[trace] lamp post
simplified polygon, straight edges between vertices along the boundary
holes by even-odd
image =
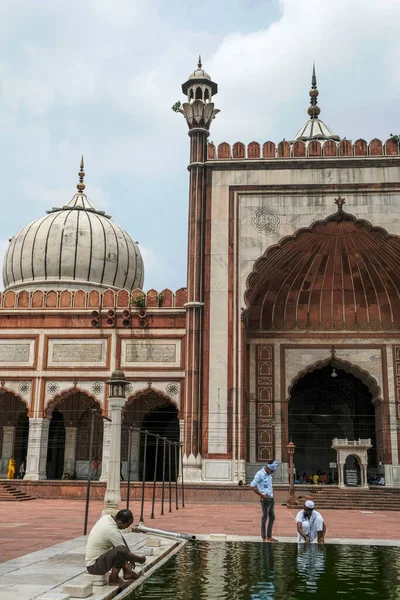
[[[289,506],[295,506],[295,502],[296,502],[295,498],[294,481],[294,455],[296,446],[291,440],[287,446],[289,457],[289,483],[290,487],[289,498]]]
[[[110,386],[109,399],[109,406],[111,421],[110,450],[109,456],[106,491],[104,499],[104,505],[103,514],[115,514],[118,510],[121,499],[120,484],[121,437],[122,414],[122,409],[126,401],[126,387],[128,383],[122,370],[118,369],[112,373],[109,381],[105,382]]]

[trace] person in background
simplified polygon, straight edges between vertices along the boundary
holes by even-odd
[[[325,538],[326,528],[323,517],[319,512],[314,510],[315,505],[313,501],[307,500],[302,510],[300,510],[296,516],[296,520],[298,536],[298,543],[311,543],[316,541],[320,544],[325,543]]]
[[[142,564],[146,561],[146,557],[137,555],[132,553],[122,535],[120,530],[126,529],[132,525],[133,521],[133,516],[130,510],[125,509],[119,511],[115,516],[109,515],[102,516],[93,527],[88,537],[85,560],[86,567],[89,574],[94,575],[104,575],[111,570],[109,581],[109,585],[116,585],[122,588],[127,587],[131,581],[140,577],[131,569],[135,567],[136,562]],[[122,580],[119,576],[121,568],[123,571],[123,576],[126,581]]]
[[[16,478],[20,479],[23,479],[25,474],[25,461],[22,461],[19,468],[18,477]]]
[[[272,475],[275,471],[278,465],[277,461],[269,461],[263,468],[256,473],[254,478],[250,485],[255,493],[259,496],[262,510],[261,525],[261,537],[264,542],[275,542],[279,541],[272,537],[272,530],[275,519],[274,504],[274,497],[272,481]],[[268,520],[268,526],[266,531],[266,523]]]
[[[14,457],[11,457],[8,462],[8,466],[7,479],[14,479],[15,476],[16,466]]]
[[[328,481],[325,471],[320,478],[320,482],[324,485],[325,485],[329,482]]]
[[[98,458],[99,457],[95,457],[92,464],[93,468],[93,479],[97,479],[98,477],[98,473],[100,462]]]
[[[319,478],[318,474],[314,474],[312,477],[312,481],[314,485],[318,485],[319,483]]]
[[[385,479],[383,475],[384,474],[380,474],[380,476],[378,476],[377,481],[377,485],[384,486],[385,486]]]

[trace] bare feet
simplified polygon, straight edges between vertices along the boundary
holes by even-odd
[[[125,569],[123,573],[123,576],[125,580],[135,580],[139,578],[140,576],[140,575],[133,571],[129,569]]]
[[[270,538],[267,538],[267,542],[272,542],[270,543],[274,542],[278,542],[278,540],[272,537],[268,537]]]
[[[109,579],[109,585],[112,586],[117,586],[121,589],[125,589],[130,583],[129,581],[125,581],[119,577],[115,579]]]

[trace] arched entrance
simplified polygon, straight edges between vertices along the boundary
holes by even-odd
[[[73,390],[60,396],[51,402],[47,410],[47,415],[50,419],[47,461],[47,479],[83,479],[87,477],[88,470],[94,458],[102,456],[103,434],[103,419],[95,418],[92,456],[89,458],[90,429],[91,425],[91,409],[95,409],[101,414],[100,404],[84,392]]]
[[[0,478],[6,477],[8,462],[11,457],[14,457],[16,464],[16,476],[18,475],[19,467],[23,461],[26,463],[29,429],[29,425],[28,410],[26,405],[21,399],[11,392],[4,390],[0,390]]]
[[[354,440],[371,438],[372,447],[368,454],[369,467],[377,468],[377,443],[375,409],[372,395],[368,387],[361,379],[341,368],[336,368],[329,364],[305,374],[292,386],[289,403],[289,437],[296,444],[295,464],[297,472],[310,474],[318,472],[330,474],[330,465],[336,462],[336,450],[332,449],[332,440],[336,438]]]
[[[149,432],[147,439],[147,448],[145,454],[145,436],[143,432],[132,432],[132,452],[131,477],[135,480],[141,480],[143,476],[143,470],[145,466],[145,479],[153,482],[156,453],[156,438],[152,434],[156,434],[174,442],[179,442],[180,436],[178,409],[169,398],[156,391],[149,389],[135,397],[130,398],[123,412],[123,421],[121,455],[123,463],[123,470],[124,478],[127,471],[128,447],[128,427],[136,427]],[[167,444],[165,456],[165,479],[168,480],[170,471],[172,481],[178,477],[179,451],[175,457],[173,446],[170,453]],[[164,460],[163,451],[163,443],[159,441],[156,469],[156,481],[162,481]],[[143,461],[146,453],[146,462]]]

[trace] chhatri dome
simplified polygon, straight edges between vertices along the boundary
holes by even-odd
[[[306,142],[316,140],[323,140],[321,141],[329,140],[340,141],[340,137],[334,133],[332,131],[319,117],[321,110],[317,105],[319,92],[317,88],[317,81],[315,71],[315,65],[313,65],[311,88],[309,93],[310,97],[310,105],[307,111],[310,118],[297,133],[293,141],[301,140]]]
[[[46,288],[91,289],[103,289],[107,288],[131,290],[142,287],[144,276],[143,260],[137,245],[125,231],[115,223],[102,211],[98,211],[91,203],[84,192],[84,165],[82,156],[77,187],[78,191],[68,203],[60,208],[54,208],[45,215],[26,226],[10,240],[10,244],[4,260],[3,271],[3,278],[5,289],[42,289]]]

